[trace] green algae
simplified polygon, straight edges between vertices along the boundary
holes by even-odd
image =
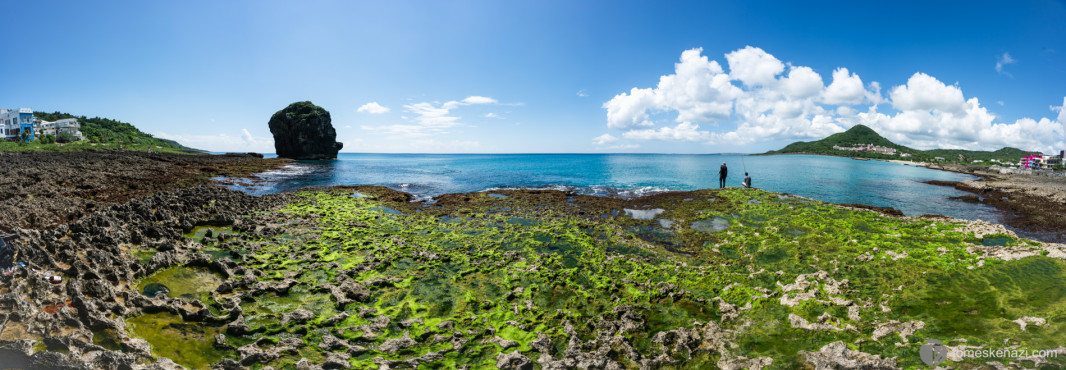
[[[1000,262],[967,250],[972,244],[1000,247],[1026,245],[1026,241],[1000,234],[981,238],[957,231],[958,222],[897,218],[751,189],[704,190],[680,200],[648,200],[634,206],[611,201],[599,206],[574,196],[570,203],[589,207],[582,216],[545,200],[509,193],[506,198],[480,194],[459,205],[439,205],[414,213],[407,204],[353,196],[348,192],[314,191],[273,214],[294,221],[285,234],[248,243],[238,263],[263,271],[263,281],[277,281],[295,272],[299,284],[284,294],[267,293],[240,302],[251,334],[228,338],[232,345],[267,338],[299,337],[307,345],[264,366],[289,367],[301,358],[324,359],[329,353],[316,345],[328,334],[368,349],[350,360],[354,367],[378,367],[374,359],[405,360],[449,348],[443,359],[423,365],[431,367],[493,367],[502,347],[482,342],[495,336],[515,341],[520,352],[535,360],[539,355],[530,345],[540,332],[553,339],[556,359],[565,352],[569,336],[561,329],[570,323],[581,340],[596,338],[596,325],[621,307],[632,307],[642,327],[626,335],[640,354],[652,358],[665,351],[652,340],[657,333],[714,321],[724,330],[738,331],[729,355],[710,350],[668,351],[685,368],[699,368],[727,357],[771,357],[778,367],[803,367],[802,351],[815,351],[836,340],[868,353],[897,357],[901,367],[922,366],[917,350],[924,339],[966,339],[969,345],[1003,345],[1004,338],[1025,349],[1049,349],[1066,340],[1063,261],[1042,256]],[[817,296],[792,306],[782,304],[783,288],[803,275],[821,272],[827,277],[812,280]],[[321,286],[350,278],[370,290],[369,298],[341,305]],[[927,325],[905,341],[895,334],[873,341],[871,334],[882,322],[921,320]],[[854,330],[827,331],[796,328],[788,322],[791,314],[813,323],[826,314],[835,327],[853,326]],[[678,222],[667,229],[658,222],[619,216],[618,209],[644,209],[662,207],[654,216]],[[436,326],[447,321],[471,339],[454,349],[450,343],[430,344],[429,338],[452,333]],[[406,332],[420,343],[392,354],[374,350],[384,341],[401,337]],[[1048,325],[1022,330],[1012,321],[1027,315],[1046,318]],[[315,317],[304,323],[282,323],[284,316],[297,309],[311,310]],[[832,303],[830,297],[859,305],[857,320],[850,317],[848,307]],[[629,367],[640,366],[615,353],[612,358]],[[849,281],[840,291],[830,290],[831,281]],[[388,324],[378,329],[372,322],[388,316]],[[740,317],[727,319],[727,306]],[[966,361],[967,366],[982,364],[983,359]],[[326,319],[341,314],[335,323]]]
[[[138,248],[131,250],[131,255],[136,259],[143,264],[148,264],[151,260],[158,252],[157,250],[150,248]]]
[[[168,313],[152,313],[127,319],[127,328],[133,336],[145,339],[151,346],[151,353],[157,357],[166,357],[183,366],[195,369],[207,369],[230,354],[219,350],[213,346],[215,336],[221,332],[221,328],[202,324],[183,321],[179,315]]]
[[[139,281],[136,286],[138,290],[143,293],[146,288],[154,288],[160,284],[165,286],[169,296],[190,299],[198,299],[206,302],[208,295],[222,283],[222,277],[204,267],[193,267],[177,266],[159,271]]]
[[[235,235],[236,233],[230,224],[218,224],[207,223],[203,224],[197,224],[190,230],[183,233],[183,236],[190,238],[197,242],[202,242],[209,231],[214,235],[224,234],[225,235]]]
[[[122,349],[121,343],[119,340],[118,333],[112,329],[103,329],[101,330],[92,330],[93,336],[92,340],[93,344],[100,346],[107,349],[117,351]]]

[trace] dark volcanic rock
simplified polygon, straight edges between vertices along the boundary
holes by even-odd
[[[308,101],[294,103],[274,114],[269,121],[269,127],[274,139],[276,152],[279,157],[286,158],[314,160],[323,159],[335,159],[343,144],[336,141],[336,132],[332,125],[329,112],[322,108],[315,105]]]

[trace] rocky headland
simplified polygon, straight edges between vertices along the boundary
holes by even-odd
[[[1062,367],[1066,357],[967,358],[966,349],[1004,349],[1060,352],[1066,336],[1066,246],[1022,239],[1000,225],[943,218],[910,218],[753,189],[732,188],[669,193],[634,199],[599,198],[546,190],[515,190],[443,195],[430,202],[412,202],[409,194],[374,186],[316,189],[257,197],[205,184],[163,189],[96,206],[81,217],[54,226],[17,228],[8,244],[13,264],[0,271],[0,346],[44,366],[113,369],[225,368],[622,368],[773,368],[864,369],[923,367],[918,348],[928,339],[940,339],[952,349],[944,366],[957,368]]]
[[[277,155],[282,158],[310,160],[335,159],[343,144],[336,141],[336,131],[332,125],[330,113],[323,108],[315,105],[309,101],[293,103],[273,115],[267,124],[273,136]]]

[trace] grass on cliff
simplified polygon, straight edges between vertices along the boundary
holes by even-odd
[[[535,361],[542,355],[532,347],[539,333],[552,339],[551,357],[563,358],[572,336],[584,342],[603,335],[621,337],[646,359],[665,353],[687,369],[714,366],[720,359],[770,357],[775,367],[802,367],[802,351],[815,351],[837,340],[866,353],[897,358],[899,367],[923,366],[917,350],[926,339],[973,346],[1038,350],[1055,348],[1066,340],[1066,263],[1039,255],[1008,261],[986,258],[972,249],[983,244],[1025,249],[1037,243],[997,234],[981,238],[958,231],[960,224],[938,220],[896,218],[753,189],[689,191],[683,197],[648,199],[646,205],[665,209],[655,220],[643,221],[626,217],[616,204],[552,202],[514,192],[504,199],[483,193],[469,194],[464,204],[424,207],[359,197],[338,190],[301,193],[302,200],[264,217],[284,223],[284,235],[248,239],[233,256],[243,265],[263,271],[260,282],[281,281],[289,276],[300,282],[286,294],[270,293],[242,301],[241,307],[252,334],[226,338],[233,345],[298,337],[305,346],[266,365],[284,368],[303,358],[321,361],[331,351],[318,346],[329,335],[364,348],[349,360],[357,368],[378,367],[375,358],[400,361],[450,349],[443,357],[426,364],[435,367],[494,367],[496,354],[518,350]],[[722,348],[706,344],[683,350],[655,342],[656,333],[692,327],[703,332],[713,320],[721,329]],[[370,290],[369,300],[338,305],[323,285],[348,279],[361,283]],[[925,327],[905,335],[897,331],[874,337],[876,330],[920,320]],[[282,323],[285,314],[299,308],[310,309],[316,316],[304,323]],[[378,350],[383,342],[408,336],[418,343],[395,352]],[[1022,329],[1013,321],[1026,316],[1045,318],[1048,324]],[[607,356],[627,367],[637,367],[619,347]],[[969,359],[960,364],[949,361],[945,365],[972,366],[1006,359]],[[637,327],[621,327],[620,313],[630,310]],[[793,316],[822,327],[817,329],[796,327]],[[692,228],[700,221],[715,222],[725,229]],[[460,332],[465,341],[437,341]]]
[[[104,151],[116,151],[120,150],[138,152],[147,152],[149,148],[154,152],[181,154],[189,154],[200,153],[200,151],[189,149],[183,147],[179,148],[171,146],[160,146],[147,143],[122,144],[120,143],[93,143],[86,141],[80,141],[68,143],[57,143],[45,144],[38,141],[24,143],[20,142],[0,141],[0,152],[43,152],[47,151],[58,152]]]

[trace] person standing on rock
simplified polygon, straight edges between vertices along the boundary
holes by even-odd
[[[727,166],[725,162],[723,162],[720,168],[719,174],[720,180],[720,188],[724,188],[727,176],[728,171]]]

